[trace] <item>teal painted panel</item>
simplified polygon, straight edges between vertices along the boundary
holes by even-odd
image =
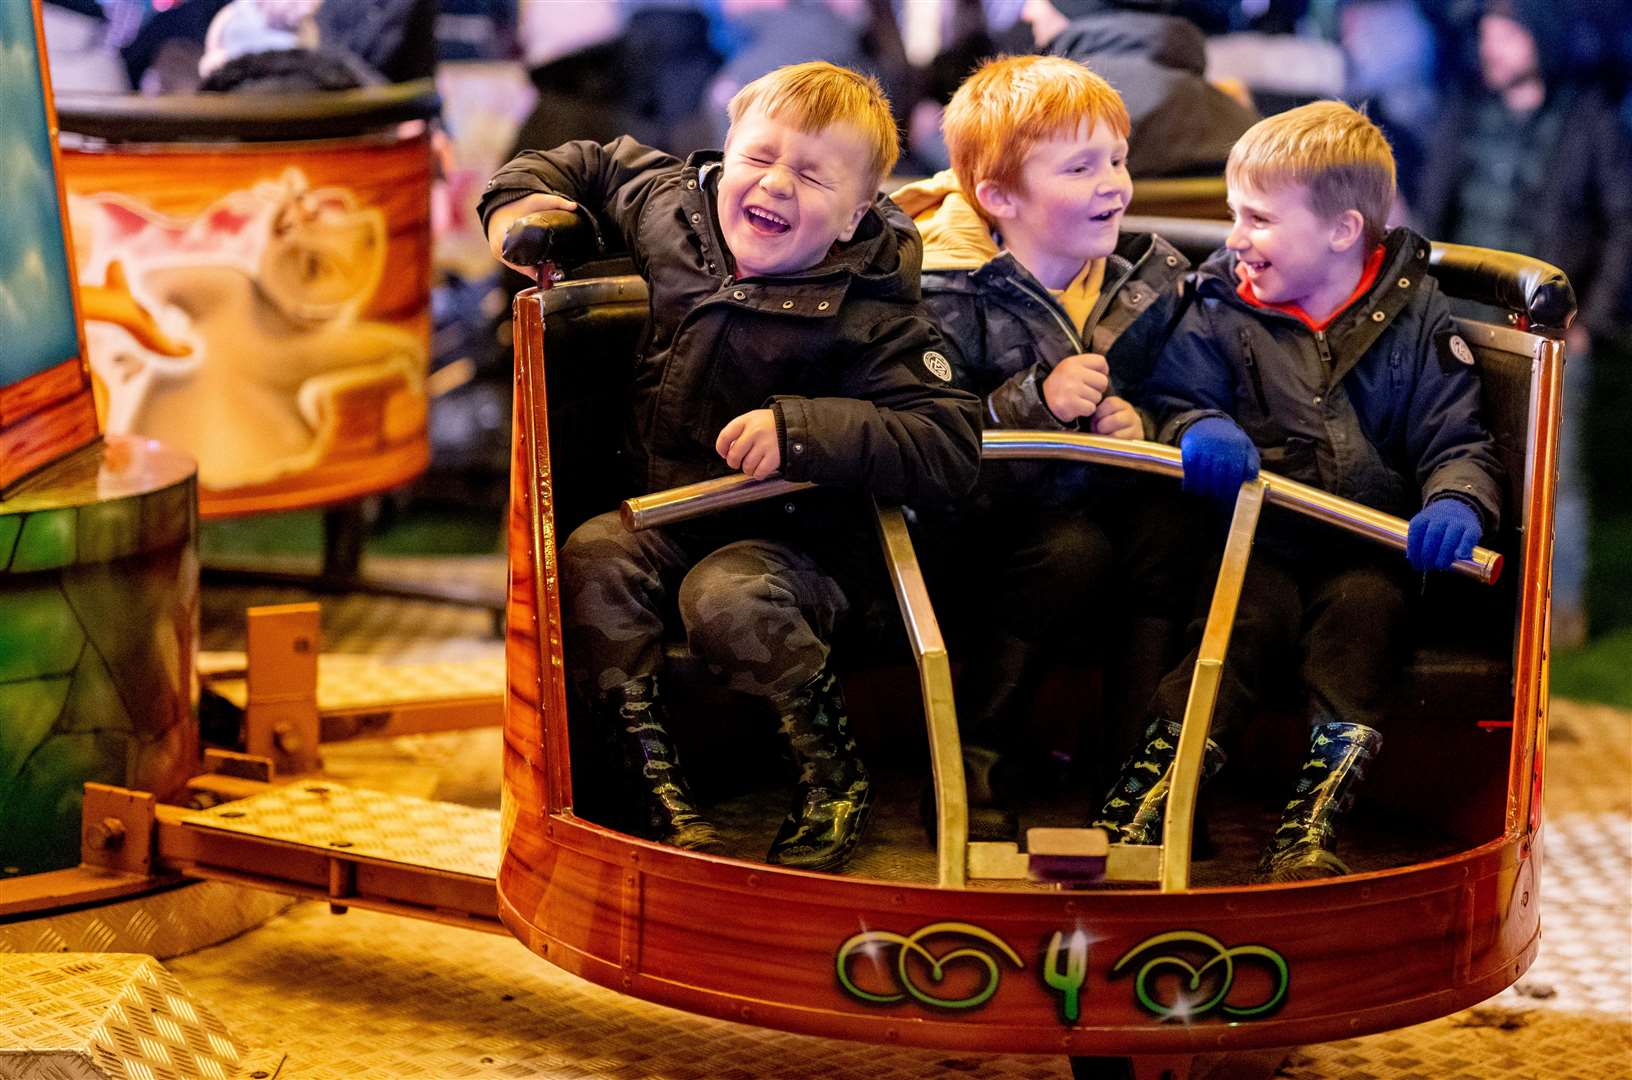
[[[78,332],[52,153],[50,130],[31,4],[23,0],[6,0],[0,6],[0,147],[5,179],[5,208],[0,220],[0,350],[0,386],[7,386],[78,356]]]

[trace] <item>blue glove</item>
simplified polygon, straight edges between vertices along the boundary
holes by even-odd
[[[1432,500],[1409,521],[1406,557],[1413,568],[1422,573],[1448,570],[1456,560],[1469,558],[1482,533],[1480,516],[1473,507],[1459,498],[1441,497]]]
[[[1189,426],[1180,441],[1183,470],[1182,490],[1233,503],[1243,482],[1257,475],[1260,465],[1258,448],[1234,421],[1221,417],[1206,417]]]

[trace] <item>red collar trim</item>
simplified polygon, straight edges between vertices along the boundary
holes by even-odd
[[[1371,289],[1380,274],[1385,254],[1385,245],[1379,244],[1369,254],[1360,279],[1356,287],[1346,300],[1325,319],[1317,323],[1311,316],[1298,305],[1293,303],[1280,304],[1264,302],[1257,297],[1248,281],[1243,278],[1239,278],[1236,292],[1243,300],[1254,307],[1280,312],[1294,317],[1314,331],[1323,331]],[[1237,262],[1237,275],[1241,274],[1241,265]]]

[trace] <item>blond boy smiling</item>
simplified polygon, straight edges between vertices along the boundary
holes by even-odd
[[[1341,102],[1317,102],[1260,121],[1236,143],[1225,171],[1234,222],[1227,243],[1197,271],[1196,298],[1176,329],[1149,383],[1163,438],[1182,448],[1185,489],[1229,501],[1259,466],[1411,520],[1406,556],[1269,516],[1255,544],[1220,690],[1212,735],[1225,741],[1283,677],[1281,664],[1295,657],[1311,731],[1310,754],[1260,869],[1266,879],[1289,880],[1346,873],[1336,853],[1336,824],[1383,740],[1384,699],[1413,631],[1411,571],[1444,571],[1499,522],[1502,472],[1479,414],[1479,386],[1471,351],[1455,334],[1447,302],[1429,274],[1429,242],[1408,230],[1385,227],[1394,192],[1394,162],[1384,136],[1367,118]],[[1160,835],[1161,800],[1173,747],[1163,738],[1129,759],[1099,822],[1124,842],[1147,843]],[[1182,717],[1195,652],[1160,683],[1149,710],[1153,727]],[[1212,745],[1208,757],[1216,767],[1223,755]]]
[[[770,505],[665,529],[628,533],[611,512],[577,527],[560,552],[568,669],[601,727],[617,732],[653,838],[686,848],[716,849],[719,837],[692,799],[666,726],[659,687],[665,615],[676,606],[690,645],[731,688],[768,699],[800,770],[791,806],[767,856],[774,863],[824,871],[845,865],[862,834],[873,802],[869,777],[849,736],[844,699],[829,664],[831,634],[870,584],[864,491],[886,501],[955,496],[972,484],[978,463],[978,402],[950,385],[947,348],[918,305],[919,238],[908,220],[875,190],[898,154],[894,121],[874,80],[819,61],[778,69],[744,87],[732,101],[725,152],[702,152],[683,162],[623,138],[605,146],[582,141],[519,156],[494,177],[480,207],[496,256],[511,222],[538,210],[578,210],[590,216],[602,237],[628,249],[650,287],[650,316],[635,367],[628,439],[631,494],[676,486],[732,472],[816,482],[822,487]]]

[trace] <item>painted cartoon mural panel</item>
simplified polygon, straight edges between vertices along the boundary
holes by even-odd
[[[420,471],[426,463],[424,377],[428,360],[428,158],[422,138],[397,144],[365,141],[344,148],[231,146],[218,150],[184,147],[157,153],[70,151],[63,156],[87,322],[87,345],[101,409],[109,433],[135,433],[186,449],[198,459],[202,514],[215,515],[322,504],[397,485]]]

